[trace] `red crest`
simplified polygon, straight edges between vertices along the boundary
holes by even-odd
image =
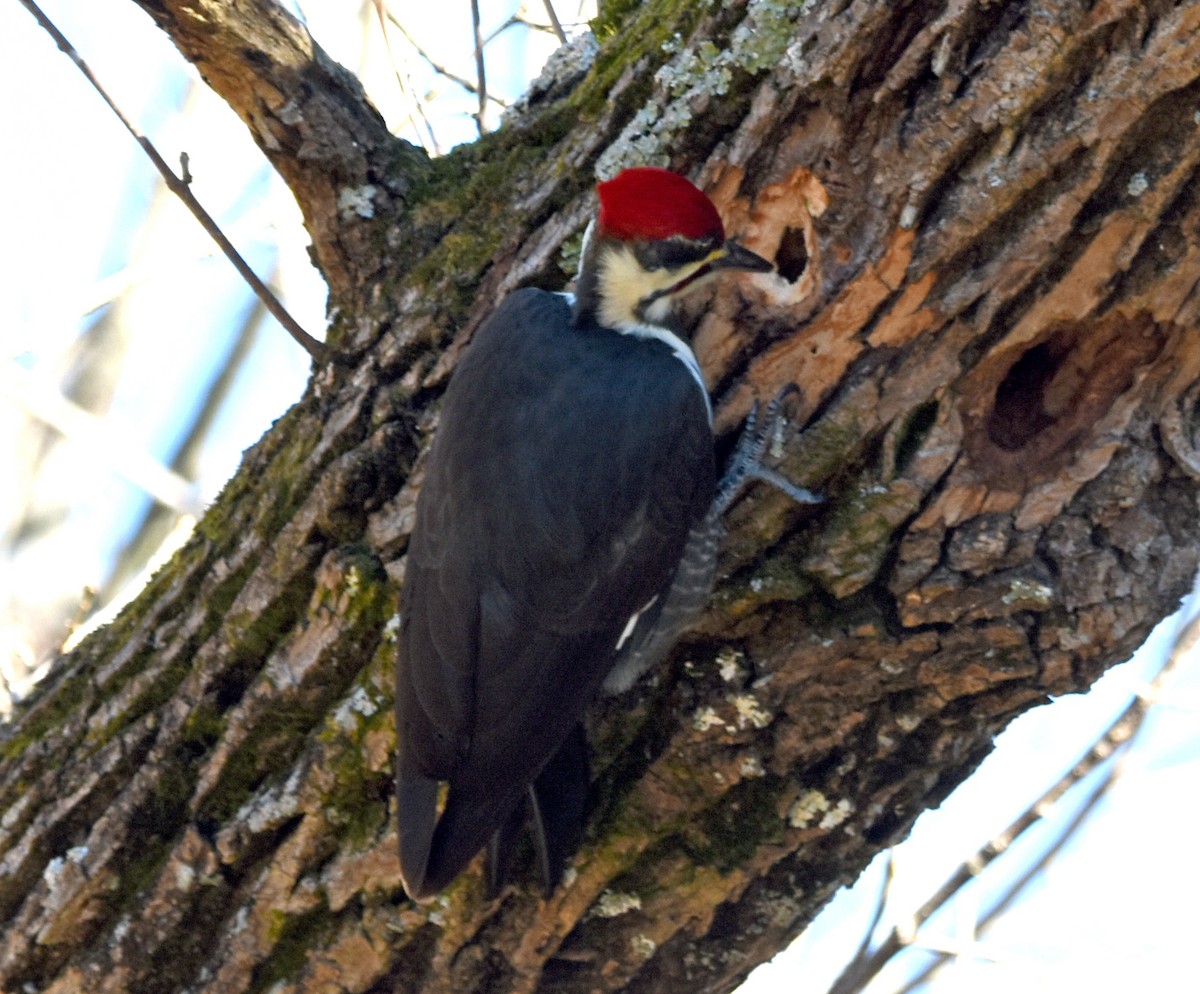
[[[685,177],[661,168],[639,167],[624,170],[613,179],[597,185],[600,202],[598,225],[603,232],[622,241],[654,241],[676,236],[697,240],[713,239],[724,242],[724,229],[720,217],[710,199]]]

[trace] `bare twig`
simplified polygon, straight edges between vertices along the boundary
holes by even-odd
[[[486,132],[487,88],[484,54],[484,42],[481,31],[481,20],[478,0],[471,0],[471,7],[474,41],[474,51],[478,86],[477,90],[478,100],[478,110],[476,116],[478,130],[481,136]]]
[[[387,21],[399,32],[420,58],[426,62],[437,74],[444,77],[474,95],[478,93],[477,87],[469,80],[456,74],[433,59],[407,30],[402,23],[391,11],[386,10]],[[508,102],[488,92],[486,99],[501,108],[508,108]],[[506,27],[518,23],[511,18],[509,21],[486,39],[485,44],[489,42]]]
[[[545,8],[553,30],[561,45],[567,43],[567,37],[558,18],[552,2],[552,0],[543,0]]]
[[[380,17],[385,18],[392,28],[398,31],[409,46],[435,73],[458,86],[479,99],[481,109],[487,103],[505,110],[510,103],[486,89],[486,75],[482,76],[484,88],[454,72],[433,58],[382,0],[373,0]],[[480,69],[482,53],[490,43],[510,28],[516,27],[545,32],[552,31],[562,44],[567,42],[565,31],[548,0],[544,0],[552,22],[548,25],[527,21],[517,15],[512,15],[480,41],[480,27],[476,26],[477,45],[475,51],[477,73]],[[428,123],[418,101],[418,111],[428,129]],[[384,29],[385,43],[388,36],[386,25]],[[478,124],[481,112],[477,112],[475,116]],[[410,114],[409,120],[414,121],[416,115]],[[403,82],[400,83],[402,90],[407,95]],[[393,69],[397,65],[393,57]],[[391,57],[390,43],[388,50]]]
[[[180,198],[248,284],[258,298],[286,331],[305,349],[316,363],[328,359],[328,349],[300,326],[271,291],[257,276],[188,188],[191,177],[184,162],[185,180],[176,175],[149,140],[138,131],[103,87],[72,44],[32,0],[20,0],[81,72],[154,164],[169,189]]]
[[[975,933],[980,937],[1005,912],[1032,881],[1047,867],[1092,815],[1099,803],[1109,792],[1120,776],[1129,747],[1127,741],[1117,759],[1055,839],[1040,855],[1037,860],[1009,885],[1001,896],[976,924]],[[944,952],[937,952],[932,960],[914,977],[895,994],[911,994],[936,973],[952,956]]]
[[[390,10],[384,0],[373,0],[385,46],[401,94],[410,107],[407,123],[412,124],[416,129],[418,117],[426,132],[434,155],[441,155],[441,149],[431,122],[425,112],[424,103],[403,77],[393,51],[387,25],[389,21],[400,30],[409,44],[416,48],[419,54],[424,55]]]
[[[515,27],[525,28],[530,31],[536,31],[544,33],[556,33],[552,25],[531,21],[517,14],[513,14],[505,21],[484,38],[484,46],[488,45],[506,31]]]
[[[869,955],[873,936],[884,915],[890,893],[895,877],[895,848],[888,849],[884,878],[871,920],[866,929],[859,947],[849,962],[852,964],[863,960]]]

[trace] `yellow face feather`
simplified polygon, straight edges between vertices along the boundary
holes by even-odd
[[[660,324],[666,319],[671,307],[672,295],[668,292],[672,287],[686,282],[698,271],[723,255],[725,248],[716,249],[705,258],[676,267],[648,270],[642,266],[631,247],[624,245],[616,245],[604,253],[600,261],[601,270],[599,275],[600,301],[598,317],[602,325],[617,329],[624,329],[647,324]],[[688,290],[702,281],[688,282]]]

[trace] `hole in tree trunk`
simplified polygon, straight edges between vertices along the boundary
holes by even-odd
[[[987,425],[988,436],[995,445],[1007,451],[1014,451],[1024,447],[1035,437],[1055,422],[1055,418],[1046,410],[1046,391],[1061,364],[1062,350],[1054,348],[1051,343],[1042,343],[1026,351],[1012,366],[996,389],[995,401]]]
[[[1143,382],[1147,391],[1155,389],[1156,379],[1142,375],[1152,365],[1172,362],[1172,353],[1190,340],[1181,330],[1159,325],[1146,312],[1118,313],[1076,322],[1060,322],[1046,329],[1038,341],[1023,343],[1017,350],[999,351],[990,362],[982,362],[963,389],[964,411],[968,425],[965,443],[980,479],[999,487],[1029,487],[1032,481],[1049,479],[1097,443],[1094,432],[1101,431],[1119,398]]]
[[[808,255],[804,229],[789,227],[784,231],[775,260],[778,273],[793,284],[802,276],[807,266]]]

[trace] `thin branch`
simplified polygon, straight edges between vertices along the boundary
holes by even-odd
[[[176,175],[149,140],[138,131],[103,87],[72,44],[32,0],[20,0],[81,72],[154,164],[169,189],[179,197],[221,249],[266,308],[289,334],[305,349],[316,363],[329,359],[329,350],[300,326],[270,290],[257,276],[192,193],[187,182]],[[185,174],[188,166],[184,163]]]
[[[510,28],[521,27],[531,31],[537,31],[545,33],[553,33],[553,27],[548,24],[543,24],[525,19],[518,14],[512,15],[484,38],[484,46],[489,44]]]
[[[977,936],[982,936],[1038,875],[1042,873],[1093,814],[1100,801],[1107,795],[1120,776],[1129,747],[1128,741],[1122,748],[1121,754],[1059,834],[1034,863],[1015,879],[997,901],[977,922],[975,931]],[[913,978],[895,993],[911,994],[932,977],[952,957],[944,952],[937,952],[932,960]]]
[[[475,84],[451,71],[433,59],[407,30],[400,21],[389,9],[386,13],[387,19],[401,34],[405,40],[422,59],[437,73],[474,95],[479,93]],[[486,99],[505,110],[510,103],[488,92]],[[518,23],[512,19],[486,39],[485,44],[506,27]]]
[[[431,122],[425,112],[424,103],[411,85],[402,75],[393,51],[387,26],[389,20],[400,30],[411,46],[417,47],[383,0],[373,0],[381,31],[390,63],[402,96],[410,108],[406,124],[410,124],[417,130],[417,117],[424,127],[434,154],[441,155],[441,149]],[[418,54],[424,55],[418,47]]]
[[[873,936],[883,917],[895,878],[895,848],[888,849],[884,878],[871,920],[865,932],[859,947],[850,961],[851,965],[865,960],[869,954]]]
[[[552,0],[543,0],[545,8],[551,24],[552,28],[560,43],[565,45],[567,42],[567,37],[558,18],[552,2]]]
[[[509,102],[487,90],[486,85],[482,93],[478,85],[454,72],[433,58],[406,28],[402,22],[387,6],[384,0],[373,0],[376,9],[404,39],[418,56],[437,74],[460,87],[466,92],[480,98],[481,107],[487,102],[505,110],[510,106]],[[513,15],[483,38],[476,50],[476,64],[479,69],[481,51],[508,29],[516,27],[545,32],[552,31],[563,44],[568,40],[561,23],[554,14],[548,0],[544,0],[553,20],[549,25],[534,23]],[[418,110],[424,122],[424,113],[418,101]],[[402,81],[401,89],[408,96]],[[385,43],[388,32],[384,26]],[[413,121],[414,115],[410,114],[409,120]],[[392,61],[394,70],[396,65],[393,57]],[[479,28],[475,34],[479,38]],[[478,112],[475,116],[478,124]],[[388,50],[391,57],[390,43]]]
[[[1068,842],[1075,836],[1125,772],[1132,745],[1144,726],[1144,720],[1151,706],[1157,705],[1163,682],[1200,640],[1200,612],[1186,622],[1177,633],[1167,658],[1145,692],[1138,695],[1130,706],[1143,705],[1137,720],[1126,739],[1117,747],[1116,758],[1100,781],[1054,840],[1031,866],[1007,887],[1005,892],[978,922],[977,933],[981,935],[1005,912],[1025,889],[1062,851]],[[910,994],[942,967],[949,957],[940,953],[896,994]]]
[[[135,288],[176,272],[181,265],[189,265],[215,258],[218,253],[216,247],[206,244],[202,247],[197,247],[195,251],[158,253],[152,262],[134,262],[78,291],[77,298],[71,305],[72,312],[85,317],[112,303]],[[259,212],[226,225],[234,236],[252,240],[262,235],[270,223],[259,223]]]
[[[484,41],[482,37],[479,4],[478,0],[471,0],[471,7],[474,41],[474,51],[478,84],[478,109],[476,117],[478,130],[481,136],[486,132],[487,87],[484,57]]]

